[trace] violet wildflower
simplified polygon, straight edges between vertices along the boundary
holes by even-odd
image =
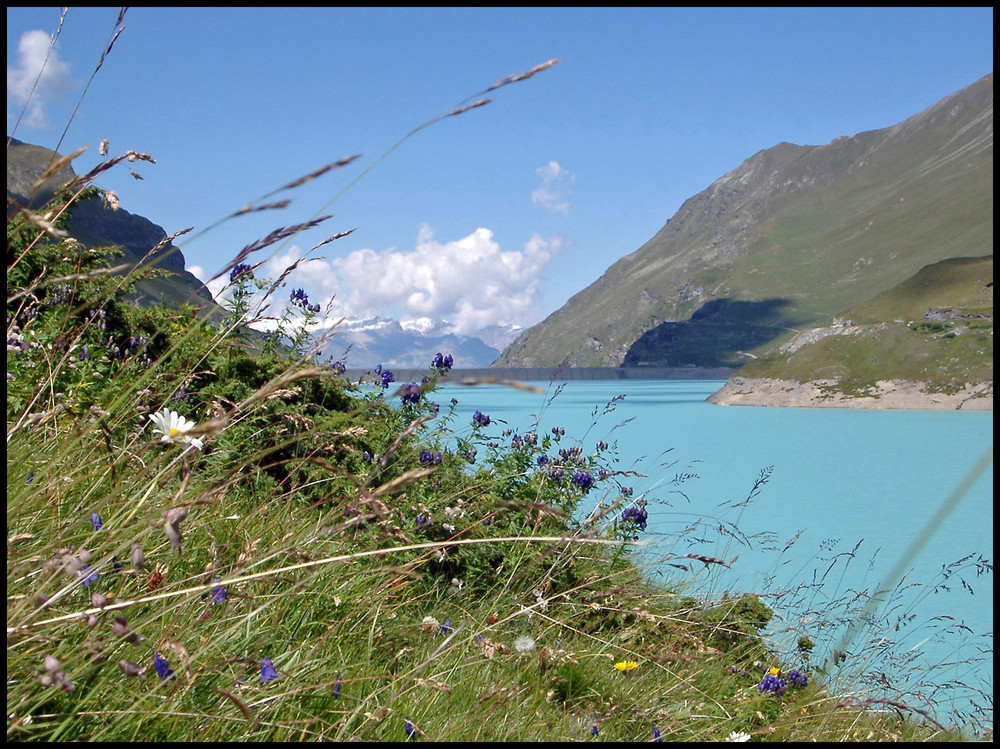
[[[341,678],[339,672],[338,672],[335,683],[333,692],[333,696],[335,699],[339,699],[341,690]]]
[[[807,675],[796,669],[791,669],[787,675],[787,680],[792,686],[803,687],[807,686],[808,682]]]
[[[277,679],[278,675],[270,658],[264,658],[261,662],[261,684],[265,684],[272,680]]]
[[[172,680],[176,680],[176,676],[173,676],[174,672],[169,666],[167,659],[159,653],[155,653],[153,660],[153,664],[157,674],[161,681],[165,681],[169,676]]]
[[[404,729],[407,739],[411,740],[415,739],[417,734],[417,730],[415,726],[409,718],[405,718],[404,721]]]
[[[490,425],[490,417],[478,410],[473,414],[472,423],[474,427],[484,427]]]
[[[215,604],[224,602],[227,598],[227,594],[225,588],[221,585],[216,585],[211,590],[211,602]],[[214,578],[213,582],[218,582],[218,578]]]
[[[599,734],[598,724],[595,720],[592,725],[591,728],[591,732],[592,736],[597,737]]]
[[[419,459],[421,463],[436,465],[441,463],[443,458],[440,450],[434,453],[426,449],[421,452]]]
[[[624,524],[631,524],[638,527],[640,531],[645,531],[647,526],[648,514],[644,507],[634,506],[630,506],[621,514],[621,522]]]
[[[234,283],[240,277],[249,272],[249,278],[253,278],[250,264],[239,263],[233,267],[230,274],[230,283]]]
[[[304,309],[310,307],[308,295],[301,287],[297,289],[294,289],[290,295],[290,303],[294,306],[298,306],[304,308]]]
[[[400,389],[401,399],[403,404],[411,404],[415,405],[419,402],[422,392],[421,386],[416,383],[411,381],[410,383],[401,386]]]
[[[451,631],[451,623],[449,618],[440,626],[440,634],[444,635],[448,635]]]
[[[100,530],[103,526],[103,521],[99,514],[96,511],[91,514],[91,525],[93,530],[96,531]]]
[[[587,471],[577,471],[572,474],[571,481],[581,489],[585,493],[593,487],[594,481],[593,477]]]
[[[652,731],[653,741],[658,743],[662,743],[661,733],[657,727],[653,726]]]
[[[91,571],[87,565],[83,565],[80,570],[81,584],[86,587],[98,579],[99,575],[96,571]]]
[[[439,351],[433,359],[431,366],[441,374],[448,372],[453,367],[453,357],[449,354],[443,356]]]
[[[775,674],[769,672],[761,680],[758,687],[760,693],[772,692],[776,698],[780,698],[785,693],[787,686],[785,679],[781,678]]]

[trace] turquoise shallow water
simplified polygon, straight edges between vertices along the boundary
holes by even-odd
[[[532,384],[547,390],[544,396],[502,386],[442,386],[432,397],[444,406],[457,398],[455,431],[469,430],[473,411],[480,409],[496,423],[489,435],[499,439],[504,425],[518,432],[565,427],[564,445],[582,444],[589,454],[600,439],[611,443],[612,469],[644,474],[623,480],[648,501],[649,523],[640,560],[652,578],[683,579],[703,596],[750,590],[767,595],[777,614],[772,631],[777,646],[790,649],[798,634],[806,634],[817,643],[816,655],[842,648],[850,657],[829,674],[838,686],[931,709],[943,722],[992,728],[993,662],[993,472],[992,461],[946,517],[934,519],[983,454],[992,448],[993,412],[953,412],[721,407],[704,402],[722,381],[628,380]],[[896,585],[888,577],[922,533],[932,533],[906,568],[900,589],[877,600],[853,638],[846,643],[847,620],[859,614],[873,592]],[[678,558],[688,553],[736,560],[729,569]],[[587,513],[606,494],[596,487],[583,502]],[[744,502],[763,472],[768,478],[750,502]],[[983,574],[980,557],[990,564],[990,572]]]

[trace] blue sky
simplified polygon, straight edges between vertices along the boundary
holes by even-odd
[[[82,100],[59,150],[91,146],[73,165],[80,174],[99,162],[97,143],[108,137],[112,156],[131,149],[150,153],[158,163],[134,165],[141,182],[121,166],[102,175],[98,185],[116,193],[124,209],[146,216],[170,233],[185,228],[205,229],[242,206],[323,165],[357,152],[363,158],[283,195],[293,201],[288,208],[242,216],[189,240],[178,241],[190,269],[206,278],[225,265],[241,248],[277,228],[330,213],[327,223],[277,246],[265,269],[273,273],[333,233],[356,228],[355,234],[325,246],[291,281],[339,316],[446,321],[462,334],[498,323],[533,325],[599,277],[615,260],[638,249],[692,196],[757,152],[783,141],[811,145],[898,123],[993,70],[993,8],[828,9],[534,8],[131,8],[125,14],[123,31]],[[50,61],[14,136],[54,149],[116,25],[118,8],[70,8]],[[60,8],[7,8],[7,130],[11,132],[59,22]],[[505,78],[553,58],[561,62],[531,78],[490,92],[491,104],[421,130],[355,183],[349,184],[410,130]]]

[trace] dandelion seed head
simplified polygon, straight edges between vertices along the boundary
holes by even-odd
[[[516,651],[524,653],[533,651],[536,644],[534,639],[527,635],[521,635],[515,639],[513,646]]]

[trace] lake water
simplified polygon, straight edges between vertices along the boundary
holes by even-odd
[[[644,474],[626,479],[636,498],[648,500],[649,524],[639,561],[652,579],[685,580],[697,594],[717,598],[725,591],[763,593],[776,614],[770,633],[789,659],[798,635],[808,635],[816,644],[812,664],[840,649],[850,655],[827,676],[837,690],[854,690],[932,710],[940,722],[992,730],[993,672],[993,519],[992,412],[890,411],[831,409],[723,407],[704,402],[724,382],[700,380],[621,380],[530,383],[547,391],[542,395],[502,386],[443,385],[431,397],[444,406],[458,398],[456,432],[470,429],[473,411],[480,409],[494,421],[487,433],[498,440],[505,425],[518,433],[566,428],[561,446],[582,445],[588,454],[603,439],[617,460],[610,469]],[[583,512],[618,495],[604,492],[600,482],[584,500]],[[734,561],[729,569],[683,558],[688,552]],[[989,463],[964,494],[956,490],[986,454]],[[862,611],[871,594],[882,589],[895,590],[878,598],[870,611]],[[898,587],[890,574],[902,563],[907,575]],[[915,557],[907,559],[907,551],[928,532]],[[760,478],[767,478],[749,502],[744,502]],[[847,642],[848,626],[857,630]]]

